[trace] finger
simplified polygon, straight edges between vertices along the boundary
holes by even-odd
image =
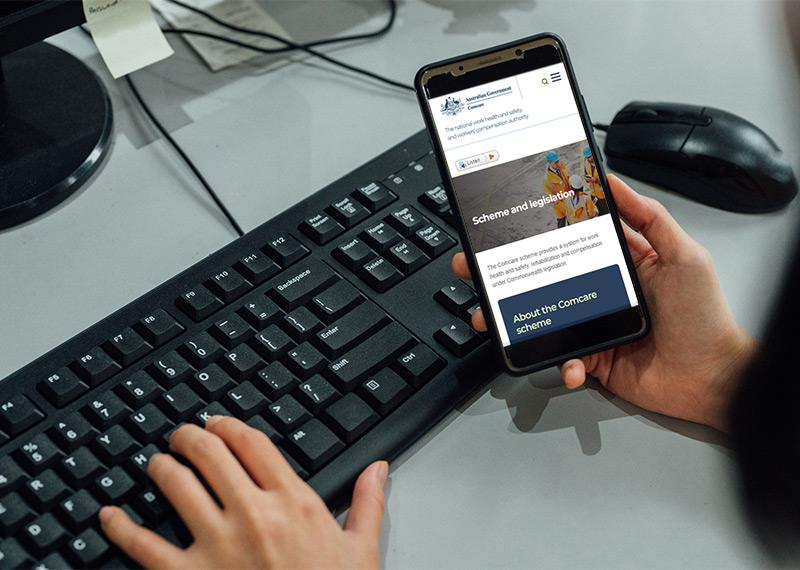
[[[159,453],[152,456],[148,463],[148,474],[177,512],[195,537],[201,534],[208,525],[220,520],[222,512],[194,473],[187,467],[168,454]]]
[[[181,562],[186,556],[186,552],[170,543],[158,534],[138,525],[121,508],[108,506],[101,509],[99,515],[101,527],[110,540],[114,543],[129,556],[146,568],[185,566],[185,562]]]
[[[467,262],[465,254],[462,252],[457,252],[453,257],[451,263],[452,270],[455,275],[460,278],[465,279],[471,279],[471,274]]]
[[[385,501],[383,488],[388,475],[388,463],[384,461],[378,461],[373,463],[361,473],[355,484],[349,513],[344,526],[345,530],[358,535],[368,542],[373,544],[378,541],[385,508]]]
[[[584,384],[586,376],[586,369],[583,361],[579,359],[570,359],[561,366],[561,374],[565,387],[569,389],[575,389],[580,387]]]
[[[471,318],[472,325],[474,329],[480,332],[484,332],[488,330],[488,329],[482,309],[478,308],[473,314]]]
[[[652,255],[655,254],[655,251],[650,243],[645,239],[643,235],[630,228],[624,221],[622,224],[623,230],[631,255],[632,260],[635,266],[638,266],[643,260]]]
[[[253,481],[222,439],[209,431],[192,424],[187,424],[175,431],[170,440],[170,448],[185,457],[197,468],[225,506],[235,504],[248,496],[257,489]]]
[[[659,255],[666,258],[679,254],[683,248],[688,236],[664,207],[654,199],[639,195],[623,181],[614,175],[609,175],[608,179],[612,195],[620,214],[633,229],[641,233]]]
[[[248,426],[235,418],[223,416],[213,416],[206,423],[206,429],[220,438],[235,455],[256,483],[263,489],[284,486],[299,479],[295,472],[280,452],[265,434]]]

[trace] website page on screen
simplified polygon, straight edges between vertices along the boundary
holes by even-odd
[[[563,63],[559,63],[428,100],[457,200],[504,347],[635,306],[637,300],[605,196]]]

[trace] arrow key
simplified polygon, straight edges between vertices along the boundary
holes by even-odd
[[[442,344],[451,352],[458,357],[462,357],[469,353],[482,343],[483,339],[468,325],[464,321],[457,319],[441,328],[434,333],[434,338]]]

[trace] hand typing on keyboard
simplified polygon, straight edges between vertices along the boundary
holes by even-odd
[[[619,178],[609,175],[609,181],[618,210],[628,225],[624,227],[631,253],[652,317],[651,335],[638,342],[564,363],[560,369],[564,384],[571,389],[583,386],[587,374],[596,377],[604,387],[621,397],[645,409],[708,425],[721,430],[726,430],[729,402],[737,387],[737,377],[753,355],[756,343],[735,321],[727,305],[709,254],[703,247],[687,235],[661,204],[634,191]],[[464,253],[454,255],[452,265],[458,277],[470,278]],[[472,316],[472,324],[478,330],[487,330],[483,314],[479,309]]]
[[[195,541],[189,548],[181,549],[135,522],[120,507],[105,507],[100,512],[101,525],[107,536],[132,558],[146,567],[180,568],[376,568],[378,564],[378,540],[384,507],[383,488],[389,466],[383,461],[372,463],[361,475],[355,484],[349,516],[342,530],[318,495],[301,479],[266,435],[231,417],[213,416],[206,421],[205,429],[195,425],[185,425],[174,432],[170,440],[170,449],[190,462],[200,473],[218,500],[214,500],[192,470],[167,453],[151,456],[148,473],[188,527]]]

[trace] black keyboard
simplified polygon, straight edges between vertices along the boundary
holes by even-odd
[[[420,132],[203,260],[2,381],[0,397],[0,568],[29,567],[40,563],[49,568],[133,565],[104,539],[96,518],[102,504],[116,504],[176,544],[188,545],[191,536],[145,474],[150,455],[167,449],[168,436],[183,422],[202,424],[210,414],[234,415],[267,434],[302,478],[306,479],[334,511],[347,505],[355,478],[368,463],[379,458],[393,459],[499,370],[486,339],[467,324],[478,300],[470,284],[453,278],[449,260],[459,248],[453,218],[425,132]]]

